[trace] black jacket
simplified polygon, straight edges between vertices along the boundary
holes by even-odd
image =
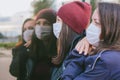
[[[9,70],[11,74],[12,75],[18,78],[16,79],[18,80],[27,80],[25,79],[26,77],[26,61],[27,63],[29,49],[28,49],[24,46],[18,46],[20,47],[13,48],[12,51],[12,60],[10,65],[10,69]]]

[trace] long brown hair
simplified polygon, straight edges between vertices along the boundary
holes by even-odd
[[[71,44],[73,40],[77,35],[77,33],[75,32],[64,23],[63,22],[62,28],[59,39],[58,38],[57,45],[58,43],[57,48],[57,56],[52,59],[52,62],[57,65],[61,64],[65,57],[69,51]]]
[[[97,49],[95,52],[97,52],[105,49],[110,50],[120,50],[120,4],[110,3],[99,3],[98,6],[100,20],[101,26],[101,40]]]
[[[34,19],[30,18],[27,18],[23,23],[22,27],[22,31],[21,40],[17,43],[15,47],[18,47],[24,44],[25,40],[24,42],[23,37],[24,27],[25,23],[29,22],[27,21],[32,21]]]
[[[30,48],[31,51],[30,52],[29,56],[35,61],[39,61],[39,59],[48,58],[49,57],[50,58],[56,55],[57,48],[56,43],[56,37],[54,35],[53,31],[53,27],[52,26],[54,22],[55,24],[56,20],[56,12],[54,10],[46,8],[47,9],[44,9],[40,10],[36,16],[35,20],[37,21],[37,20],[41,19],[45,19],[49,22],[47,23],[51,23],[49,25],[52,29],[52,30],[49,36],[45,37],[46,38],[39,40],[41,39],[38,39],[35,33],[35,29],[32,36],[32,38]]]

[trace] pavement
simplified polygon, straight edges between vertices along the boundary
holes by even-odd
[[[9,72],[9,66],[11,62],[12,58],[11,51],[11,49],[0,48],[0,80],[16,80],[16,78],[12,76]]]

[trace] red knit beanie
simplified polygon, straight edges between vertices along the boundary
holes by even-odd
[[[65,24],[66,24],[72,29],[76,32],[79,33],[83,32],[83,30],[85,30],[90,20],[91,12],[91,7],[88,3],[84,2],[76,1],[74,2],[73,2],[63,5],[59,10],[57,14],[63,21]]]

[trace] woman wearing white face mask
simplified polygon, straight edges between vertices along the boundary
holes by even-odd
[[[84,53],[80,54],[77,53],[79,52],[75,49],[70,52],[68,57],[65,62],[65,66],[66,68],[61,77],[61,80],[120,80],[120,66],[119,62],[120,58],[120,16],[117,14],[120,14],[120,4],[110,3],[108,3],[102,2],[98,4],[98,8],[94,11],[94,13],[92,17],[92,22],[88,28],[87,27],[86,34],[86,39],[92,47],[95,47],[94,50],[91,51],[88,56],[85,56]]]
[[[52,73],[52,77],[51,80],[58,80],[60,77],[64,69],[64,65],[63,63],[69,52],[70,51],[74,48],[75,45],[78,40],[85,36],[84,33],[84,31],[89,23],[90,19],[91,11],[91,6],[87,3],[85,2],[76,1],[69,3],[62,6],[58,11],[57,16],[56,23],[53,24],[53,29],[55,37],[56,36],[58,44],[57,45],[57,53],[56,57],[53,58],[52,61],[56,66],[54,68]],[[77,38],[77,39],[73,44],[72,42]],[[79,34],[79,38],[78,36]]]
[[[90,54],[88,53],[93,49],[98,46],[100,40],[99,36],[101,32],[100,26],[97,24],[100,24],[98,17],[98,14],[94,13],[98,10],[95,10],[93,15],[92,18],[93,19],[91,23],[87,29],[86,30],[86,37],[82,39],[82,40],[77,43],[76,47],[75,47],[78,52],[79,50],[79,54],[82,54],[84,51],[84,55]]]
[[[32,61],[33,62],[33,66],[30,78],[30,80],[50,80],[51,70],[52,65],[51,64],[51,59],[56,53],[56,38],[53,33],[53,29],[52,24],[55,23],[56,19],[56,12],[54,10],[50,9],[46,8],[48,9],[44,9],[40,10],[36,16],[36,24],[33,34],[31,44],[31,49],[30,47],[31,53],[30,52],[29,57]]]
[[[22,40],[17,43],[15,47],[15,48],[12,49],[12,53],[13,57],[10,67],[10,71],[11,75],[15,76],[16,78],[17,76],[17,80],[26,80],[26,63],[29,51],[29,47],[27,46],[25,46],[27,42],[28,45],[28,43],[31,39],[34,27],[35,27],[35,21],[33,19],[29,18],[25,20],[22,27]]]

